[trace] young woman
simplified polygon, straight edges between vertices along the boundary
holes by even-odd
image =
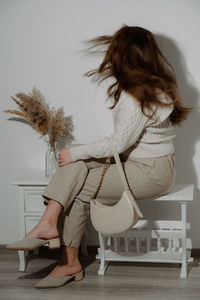
[[[108,89],[108,98],[114,99],[111,108],[113,113],[114,135],[118,152],[120,154],[129,185],[136,199],[162,195],[168,192],[173,186],[176,172],[175,161],[175,152],[173,141],[175,134],[174,127],[186,118],[191,108],[184,107],[181,103],[181,99],[177,91],[177,85],[173,69],[161,52],[152,33],[144,28],[124,25],[111,36],[101,36],[89,41],[94,46],[106,46],[105,54],[102,62],[97,69],[87,72],[87,76],[97,75],[100,81],[109,78],[115,79]],[[59,247],[59,236],[64,247],[61,259],[56,267],[52,270],[50,274],[36,284],[37,288],[61,286],[73,278],[77,281],[82,279],[84,274],[79,260],[78,253],[81,240],[89,214],[90,200],[98,185],[106,159],[112,156],[111,163],[104,177],[98,197],[102,198],[119,199],[123,191],[123,187],[108,139],[105,137],[99,140],[86,144],[73,145],[69,148],[62,149],[57,157],[59,165],[42,195],[47,206],[43,216],[38,224],[27,234],[25,238],[6,247],[10,249],[30,250],[49,242],[49,248]],[[62,235],[58,229],[58,217],[62,215]]]

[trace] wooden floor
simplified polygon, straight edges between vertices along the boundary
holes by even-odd
[[[19,263],[17,251],[5,249],[5,246],[0,246],[0,299],[5,300],[9,299],[18,300],[62,300],[87,300],[98,300],[103,299],[107,300],[126,299],[151,300],[200,300],[200,258],[195,258],[193,263],[189,265],[189,273],[187,279],[179,279],[180,264],[142,263],[111,262],[104,276],[98,276],[97,273],[99,266],[99,261],[95,259],[95,254],[90,253],[87,257],[80,256],[80,260],[86,274],[83,280],[76,283],[72,281],[63,286],[58,288],[36,289],[35,284],[49,273],[56,264],[60,254],[54,250],[40,250],[39,256],[32,253],[28,254],[29,260],[26,272],[22,272],[18,271]]]

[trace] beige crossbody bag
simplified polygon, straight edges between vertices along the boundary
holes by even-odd
[[[90,209],[90,213],[91,221],[95,229],[102,234],[106,236],[112,235],[123,232],[132,227],[137,223],[138,219],[143,217],[143,215],[139,208],[133,195],[128,185],[128,183],[116,148],[114,136],[113,135],[109,138],[108,136],[109,143],[110,142],[116,163],[119,172],[124,186],[124,190],[120,199],[116,204],[111,206],[102,204],[98,200],[97,195],[104,177],[105,173],[108,168],[110,164],[110,158],[107,159],[102,174],[99,185],[96,192],[91,196]],[[110,199],[106,202],[109,203]]]

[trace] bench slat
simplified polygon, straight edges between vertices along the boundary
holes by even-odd
[[[151,200],[156,201],[191,201],[193,200],[194,188],[194,184],[175,184],[171,191],[167,194],[156,198],[155,197],[146,199],[142,199],[142,201],[148,200],[147,201]],[[140,198],[139,202],[141,200]]]

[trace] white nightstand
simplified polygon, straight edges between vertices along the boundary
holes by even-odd
[[[19,192],[19,208],[20,230],[20,239],[24,238],[24,237],[38,222],[42,216],[46,208],[44,204],[44,200],[41,194],[45,188],[49,181],[51,177],[45,177],[45,172],[38,170],[30,170],[29,172],[13,183],[13,184],[18,186]],[[26,260],[25,251],[18,251],[19,257],[19,271],[25,271],[26,265]],[[86,256],[88,255],[87,250],[87,239],[88,233],[87,228],[83,237],[81,245],[82,255]],[[35,250],[38,254],[38,249]]]

